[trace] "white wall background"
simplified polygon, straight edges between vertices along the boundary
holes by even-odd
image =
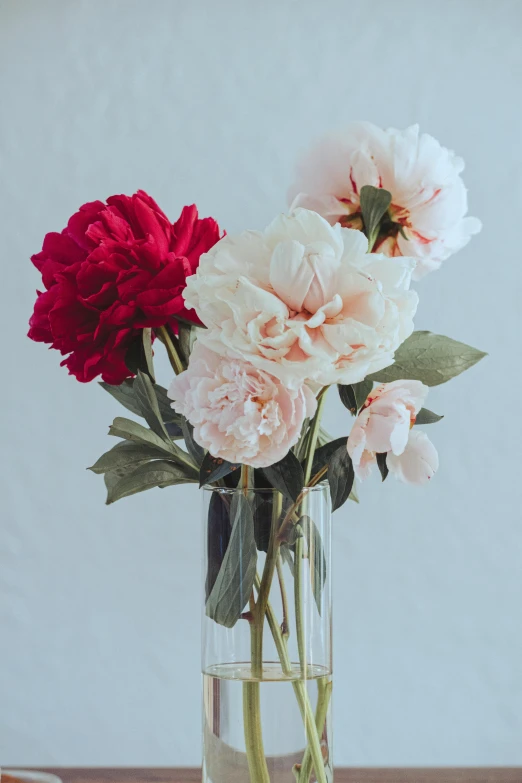
[[[2,385],[0,572],[0,762],[8,764],[192,765],[199,762],[199,499],[196,489],[156,490],[105,508],[103,481],[84,470],[110,445],[105,433],[119,406],[94,385],[80,385],[59,367],[59,356],[24,337],[39,277],[28,261],[48,230],[59,230],[82,202],[141,187],[150,192],[173,219],[192,200],[230,231],[262,227],[282,208],[297,152],[323,131],[356,118],[399,127],[415,122],[466,158],[471,212],[484,220],[484,232],[439,272],[422,281],[417,327],[446,333],[490,352],[490,357],[467,374],[432,392],[429,407],[447,416],[430,431],[441,453],[441,469],[429,488],[417,490],[375,480],[363,488],[361,506],[346,505],[335,520],[336,763],[364,765],[522,764],[522,662],[521,325],[522,263],[519,238],[522,204],[522,116],[520,107],[522,2],[503,0],[329,1],[173,0],[1,0],[0,5],[0,292]],[[348,430],[347,415],[332,396],[326,424],[339,436]]]

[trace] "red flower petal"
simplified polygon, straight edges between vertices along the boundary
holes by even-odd
[[[212,217],[199,220],[196,206],[185,207],[174,227],[151,197],[139,190],[134,196],[117,195],[109,198],[106,204],[97,201],[85,204],[73,215],[62,233],[52,232],[45,236],[42,251],[33,256],[32,261],[41,274],[46,290],[38,295],[30,321],[29,337],[34,340],[48,343],[67,357],[62,362],[77,379],[85,383],[100,375],[106,382],[118,384],[131,375],[125,363],[125,357],[132,340],[139,339],[141,328],[155,328],[170,323],[174,329],[176,315],[199,324],[195,311],[186,309],[182,296],[187,277],[197,269],[200,254],[208,250],[219,238],[219,229]]]

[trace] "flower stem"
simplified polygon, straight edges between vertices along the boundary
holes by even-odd
[[[279,520],[281,515],[282,507],[282,495],[278,492],[274,492],[272,511],[271,533],[262,576],[260,586],[258,598],[256,605],[256,612],[258,620],[263,623],[267,608],[270,590],[279,553],[280,544],[278,537]]]
[[[282,607],[283,617],[281,627],[281,631],[284,639],[287,641],[290,634],[289,622],[288,599],[284,579],[281,555],[278,551],[276,563],[277,574],[280,588]]]
[[[306,679],[307,674],[306,669],[306,661],[305,638],[303,619],[303,597],[302,568],[304,552],[303,551],[303,531],[300,525],[296,525],[296,531],[297,537],[295,543],[294,568],[294,599],[295,609],[296,631],[299,661],[301,670],[302,677]]]
[[[177,339],[173,336],[171,336],[166,326],[160,326],[155,330],[158,336],[165,346],[170,363],[176,375],[179,375],[185,369],[176,345]]]
[[[270,779],[265,756],[261,729],[260,712],[260,682],[243,682],[243,715],[246,752],[251,783],[270,783]]]
[[[319,392],[317,400],[318,400],[317,409],[311,424],[307,444],[307,453],[304,474],[304,482],[306,486],[310,480],[313,463],[317,442],[324,405],[326,397],[326,393],[329,387],[326,386]]]
[[[298,651],[301,674],[301,679],[296,683],[304,692],[307,698],[303,705],[302,715],[305,726],[307,741],[307,746],[299,774],[298,783],[308,783],[310,771],[305,779],[302,774],[307,772],[309,766],[313,763],[318,783],[326,783],[326,777],[320,743],[320,735],[306,689],[307,666],[304,623],[303,616],[303,580],[304,534],[301,526],[297,523],[296,528],[297,537],[295,542],[294,589],[296,629]],[[304,483],[306,487],[310,482],[314,457],[326,395],[328,387],[323,387],[318,396],[318,406],[308,434],[304,475]],[[303,509],[308,499],[307,495],[303,493],[300,509],[300,516],[304,514]],[[306,761],[306,769],[303,768]]]
[[[243,716],[245,745],[251,783],[271,783],[264,751],[262,732],[260,695],[260,680],[262,680],[262,639],[264,619],[264,614],[259,622],[258,607],[251,598],[250,602],[251,668],[251,674],[252,680],[243,683]],[[246,497],[252,485],[252,469],[246,465],[241,465],[241,486]]]
[[[327,783],[320,743],[320,736],[316,730],[314,714],[307,691],[305,680],[292,678],[292,684],[304,726],[307,745],[315,770],[318,783]],[[287,677],[293,677],[293,671],[285,640],[282,633],[271,604],[267,601],[266,614],[268,624],[272,634],[283,672]],[[260,588],[259,578],[256,574],[255,584],[256,590]]]
[[[326,677],[322,677],[317,680],[318,694],[315,717],[315,725],[318,737],[321,738],[326,720],[332,689],[332,681]],[[310,750],[310,746],[307,746],[296,783],[309,783],[312,767],[312,755]]]

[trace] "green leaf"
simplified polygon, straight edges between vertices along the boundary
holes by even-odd
[[[360,205],[364,223],[365,233],[368,239],[368,246],[371,251],[378,236],[381,221],[388,209],[391,203],[391,194],[389,191],[369,185],[365,185],[361,188],[360,195]]]
[[[202,462],[200,470],[200,487],[206,484],[210,484],[235,471],[240,470],[242,464],[238,463],[231,463],[221,458],[216,458],[207,452]]]
[[[106,504],[108,505],[122,498],[156,487],[162,488],[177,484],[194,482],[179,467],[170,462],[162,460],[157,460],[139,466],[136,470],[124,476],[109,488]]]
[[[122,405],[128,410],[136,415],[141,416],[141,409],[136,399],[133,388],[134,384],[134,379],[128,379],[119,385],[112,385],[105,382],[100,382],[99,385],[118,401]]]
[[[275,492],[270,492],[264,493],[260,492],[255,494],[254,501],[254,535],[258,551],[268,552],[268,549],[273,525],[274,497],[278,497]]]
[[[152,431],[162,438],[171,441],[162,419],[153,385],[148,375],[144,374],[139,370],[133,386],[135,396],[141,411],[141,415],[144,417]]]
[[[205,584],[205,600],[207,600],[213,588],[222,565],[225,554],[230,540],[231,528],[229,509],[230,505],[230,498],[226,493],[216,492],[211,492],[208,512],[207,529],[207,543],[206,562],[207,570]]]
[[[303,515],[298,523],[302,528],[307,541],[309,565],[312,590],[318,611],[320,616],[322,613],[322,598],[323,590],[326,579],[326,571],[327,567],[320,533],[317,527],[311,518],[307,515]]]
[[[263,468],[263,472],[273,487],[295,502],[303,489],[304,481],[304,474],[301,464],[293,452],[289,451],[283,459],[271,466]]]
[[[155,382],[152,357],[152,330],[149,328],[144,328],[140,336],[135,338],[132,342],[125,356],[125,362],[130,372],[136,374],[140,371],[149,375],[152,381]]]
[[[354,471],[352,461],[349,455],[345,444],[339,448],[332,456],[328,465],[328,478],[330,486],[332,505],[332,512],[341,507],[348,498],[352,490],[354,479]]]
[[[197,466],[201,465],[205,455],[205,451],[194,439],[193,434],[194,428],[182,415],[180,423],[187,449],[192,458]]]
[[[135,442],[154,447],[161,450],[172,459],[190,469],[196,481],[198,477],[198,471],[191,457],[174,443],[165,441],[153,431],[144,427],[137,422],[121,417],[117,417],[109,429],[109,435],[120,437],[126,440]]]
[[[197,328],[187,322],[178,321],[178,340],[182,355],[186,365],[188,364],[190,355],[192,351],[194,343],[197,337]]]
[[[331,457],[337,450],[343,446],[346,450],[348,435],[331,441],[315,451],[311,474],[313,477],[328,463]]]
[[[417,415],[415,421],[415,425],[424,425],[438,422],[444,418],[444,415],[439,415],[425,408],[422,408]]]
[[[338,390],[339,396],[343,405],[349,410],[351,414],[355,416],[357,413],[357,404],[354,390],[352,385],[348,385],[338,384]]]
[[[386,453],[376,453],[376,459],[377,465],[381,474],[382,480],[384,482],[389,473],[389,469],[387,465],[386,457]]]
[[[355,395],[357,408],[360,409],[364,404],[368,396],[371,392],[373,388],[373,382],[369,380],[365,380],[358,383],[352,385]]]
[[[338,385],[339,396],[344,406],[355,416],[359,410],[366,400],[373,387],[373,381],[363,380],[365,381],[350,385]]]
[[[252,508],[248,499],[242,492],[234,493],[231,503],[230,514],[232,529],[229,543],[216,580],[206,604],[206,614],[217,623],[231,629],[240,617],[252,591],[256,571],[257,551],[254,536],[254,528]]]
[[[416,331],[399,347],[395,354],[394,363],[388,367],[369,376],[367,380],[382,382],[389,382],[402,379],[408,379],[419,380],[428,386],[434,386],[444,383],[473,366],[487,354],[467,345],[444,336],[435,334],[428,331]]]
[[[142,412],[134,391],[134,384],[136,379],[126,379],[121,385],[111,385],[101,381],[99,385],[105,390],[127,409],[136,415],[142,416]],[[154,389],[158,405],[162,419],[165,423],[178,423],[181,417],[173,409],[165,388],[157,384],[154,384]]]
[[[107,496],[106,503],[108,505],[109,497],[117,483],[125,476],[128,474],[128,468],[125,467],[104,473],[104,481],[107,491]]]
[[[171,447],[175,445],[168,443],[156,433],[137,422],[123,417],[116,417],[109,429],[109,435],[119,437],[131,441],[146,445],[153,446],[167,454],[171,454]]]
[[[99,458],[95,464],[88,469],[97,474],[109,472],[119,469],[132,469],[139,464],[155,459],[165,459],[165,452],[150,446],[128,441],[124,441],[119,443]]]
[[[174,411],[172,407],[172,402],[167,395],[167,390],[163,387],[157,384],[154,384],[154,389],[160,412],[162,419],[165,423],[171,422],[179,424],[181,420],[181,415]]]
[[[146,371],[150,378],[152,383],[154,383],[155,379],[153,362],[152,339],[152,328],[144,328],[142,332],[142,336],[144,352]]]

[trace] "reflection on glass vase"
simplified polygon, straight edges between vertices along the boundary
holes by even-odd
[[[294,503],[273,489],[206,487],[204,494],[204,575],[205,585],[202,648],[203,688],[203,783],[333,783],[331,709],[332,669],[331,640],[331,542],[329,489],[326,482],[304,490]]]

